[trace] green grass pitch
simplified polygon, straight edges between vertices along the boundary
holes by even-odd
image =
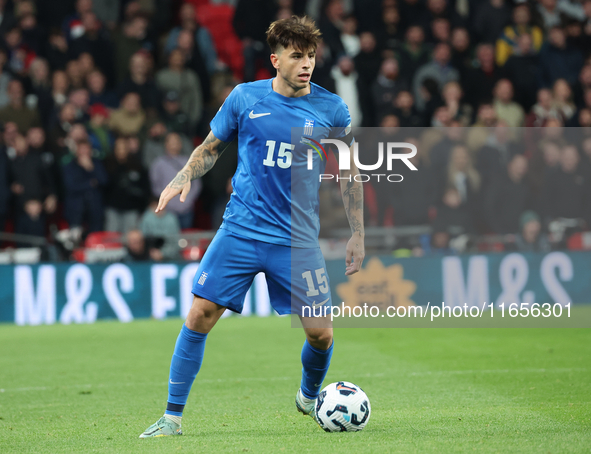
[[[130,324],[103,322],[92,325],[24,327],[0,325],[0,453],[111,453],[192,452],[281,453],[286,452],[349,453],[419,452],[424,453],[473,452],[516,452],[549,453],[589,452],[591,448],[591,330],[578,329],[336,329],[333,362],[324,384],[340,380],[352,381],[366,390],[373,408],[368,426],[362,432],[325,434],[312,420],[295,411],[294,398],[299,385],[302,330],[291,328],[289,318],[230,318],[221,320],[208,338],[204,363],[191,392],[183,421],[184,436],[142,440],[137,435],[161,416],[165,407],[169,361],[182,320],[136,321]]]

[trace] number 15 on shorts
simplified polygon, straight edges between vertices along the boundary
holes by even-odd
[[[315,280],[312,271],[307,271],[301,274],[306,281],[308,287],[308,291],[306,292],[306,296],[310,297],[314,297],[319,295],[319,291],[324,294],[328,293],[329,289],[327,276],[324,268],[314,270]]]

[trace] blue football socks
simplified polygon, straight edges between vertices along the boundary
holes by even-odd
[[[169,391],[167,407],[165,414],[176,416],[181,416],[194,380],[200,369],[203,359],[207,334],[200,333],[189,329],[184,323],[177,340],[172,358],[170,369],[169,384]]]
[[[301,359],[303,366],[302,372],[301,389],[304,396],[310,399],[316,399],[321,389],[321,386],[329,367],[333,349],[334,340],[328,350],[319,350],[310,345],[306,339],[302,348]]]

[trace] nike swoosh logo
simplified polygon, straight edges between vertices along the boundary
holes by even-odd
[[[255,114],[253,110],[252,110],[249,115],[250,120],[251,119],[255,119],[264,116],[270,115],[272,113],[265,113]]]
[[[318,384],[315,383],[314,385],[315,387],[319,387],[322,385]]]
[[[314,302],[310,305],[313,307],[318,307],[322,306],[328,302],[329,300],[329,298],[328,298],[323,301],[319,303],[316,303]]]
[[[168,380],[171,382],[169,383],[174,385],[178,384],[183,384],[186,382],[172,382],[172,380]]]

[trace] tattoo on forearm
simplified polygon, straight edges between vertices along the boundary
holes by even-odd
[[[188,182],[201,177],[210,170],[221,155],[227,144],[218,139],[210,132],[204,142],[193,151],[187,163],[184,167],[171,182],[168,186],[174,189],[180,189]]]
[[[346,183],[346,187],[342,188],[343,201],[348,219],[353,233],[357,233],[364,234],[363,215],[363,190],[362,183],[353,180]]]

